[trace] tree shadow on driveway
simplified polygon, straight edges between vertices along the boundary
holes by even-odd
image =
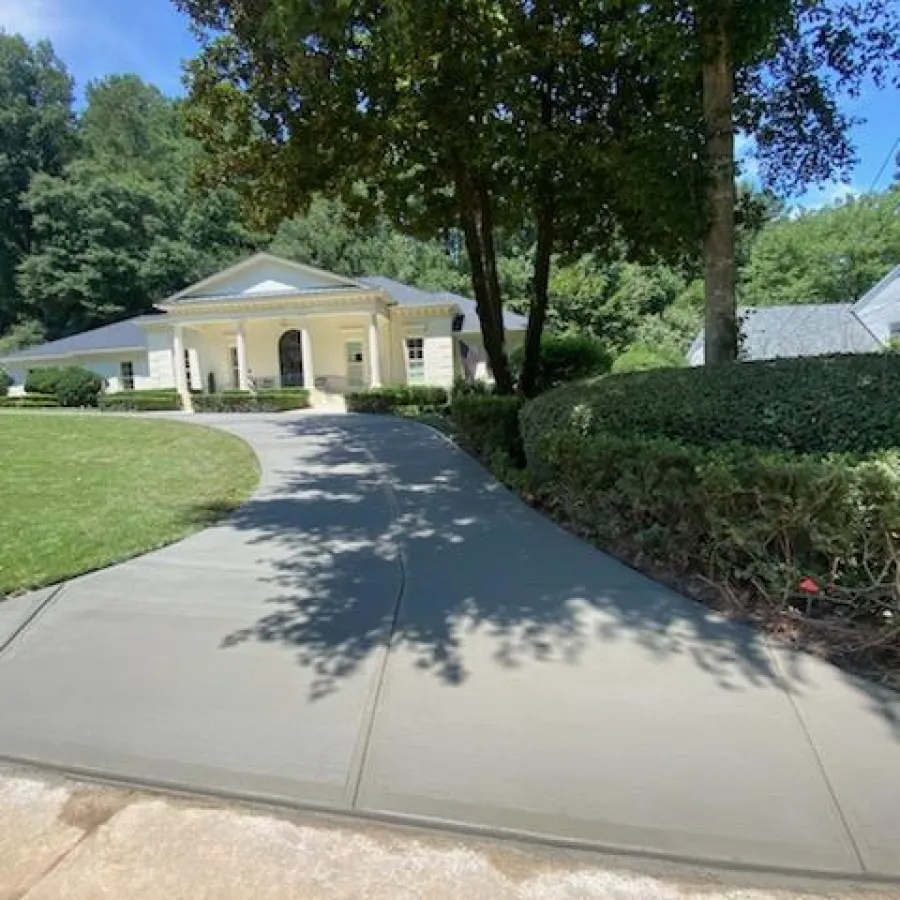
[[[578,665],[586,653],[602,653],[616,641],[630,640],[649,665],[680,656],[708,676],[722,690],[735,692],[785,683],[760,635],[715,613],[638,573],[560,529],[499,485],[483,468],[431,430],[404,420],[385,417],[323,415],[279,421],[279,462],[273,486],[261,492],[226,522],[260,553],[260,577],[272,586],[271,611],[223,639],[224,648],[250,640],[277,642],[296,649],[299,663],[314,670],[313,698],[327,695],[389,640],[413,653],[417,666],[452,686],[479,677],[467,660],[467,643],[475,638],[490,645],[492,665],[501,672],[527,665]],[[900,732],[894,706],[873,687],[872,699]],[[795,688],[803,679],[800,669],[789,673]]]

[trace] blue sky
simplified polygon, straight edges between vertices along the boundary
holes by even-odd
[[[0,28],[24,34],[28,39],[49,38],[75,78],[79,96],[89,80],[120,72],[135,72],[168,94],[181,93],[181,61],[195,53],[197,46],[188,29],[187,20],[176,11],[171,0],[0,0]],[[892,145],[900,135],[900,89],[876,90],[870,86],[857,101],[847,101],[846,107],[853,115],[866,119],[866,124],[855,127],[853,135],[860,160],[848,183],[835,183],[812,189],[799,201],[803,206],[814,207],[870,188]],[[896,167],[892,159],[876,184],[881,190],[888,185]]]

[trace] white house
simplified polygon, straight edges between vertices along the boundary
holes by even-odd
[[[80,365],[105,378],[107,390],[177,388],[190,409],[189,392],[292,386],[309,388],[313,407],[340,404],[345,393],[383,385],[418,384],[450,387],[457,377],[488,378],[480,329],[474,302],[453,293],[423,291],[383,277],[348,278],[261,252],[229,268],[184,289],[158,304],[159,314],[141,316],[20,351],[0,359],[20,392],[28,371],[39,366]],[[523,342],[526,318],[507,312],[505,322],[511,347]]]
[[[739,313],[742,342],[741,354],[743,359],[756,360],[792,357],[878,352],[900,338],[900,266],[897,266],[855,303],[807,304],[740,308]],[[689,364],[698,366],[704,363],[704,332],[700,331],[688,352]]]

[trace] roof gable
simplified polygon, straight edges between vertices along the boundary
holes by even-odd
[[[161,303],[161,307],[185,305],[200,302],[206,303],[221,299],[251,299],[264,296],[291,295],[328,291],[369,290],[366,286],[354,280],[310,266],[265,253],[259,253],[239,263],[185,288]]]

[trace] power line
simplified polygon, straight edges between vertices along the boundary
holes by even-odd
[[[882,165],[869,188],[868,193],[871,193],[874,189],[888,165],[894,157],[894,154],[900,146],[900,134],[898,136],[888,153]]]

